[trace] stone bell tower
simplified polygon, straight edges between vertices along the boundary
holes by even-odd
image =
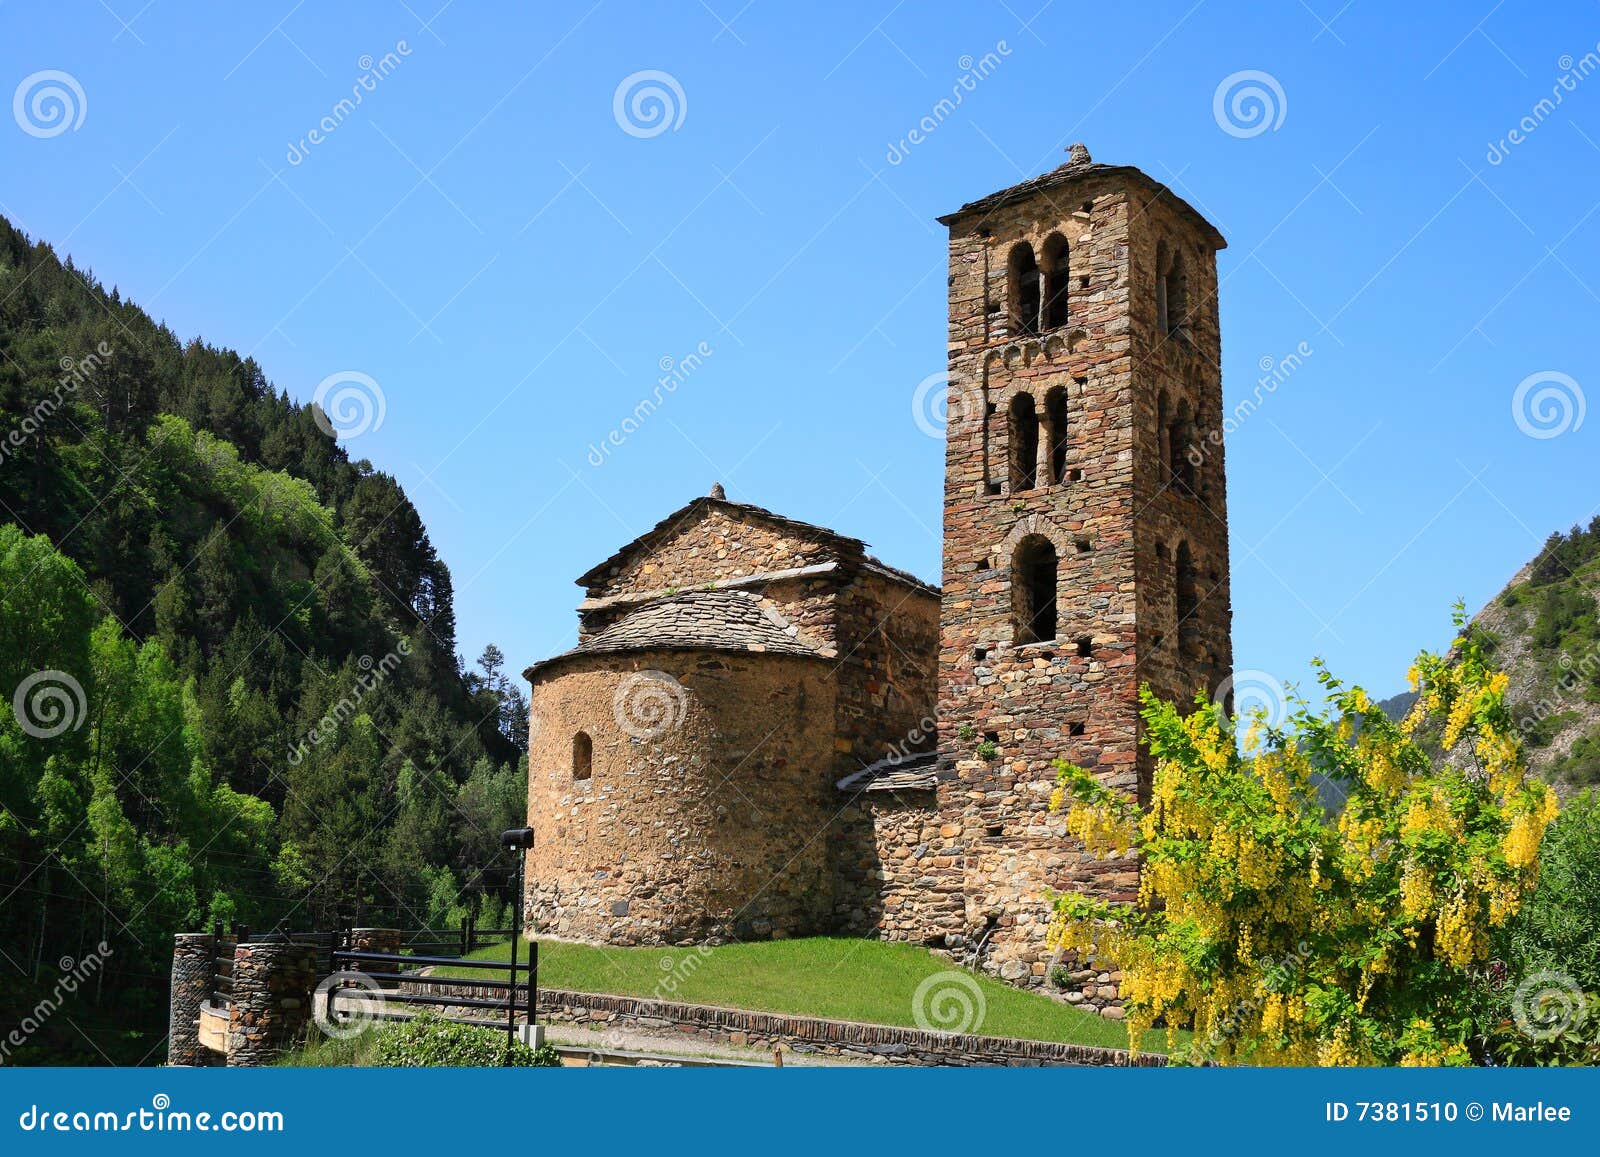
[[[939,742],[943,765],[956,776],[941,798],[960,810],[968,936],[985,943],[985,965],[1017,981],[1045,970],[1046,889],[1071,887],[1129,900],[1138,882],[1133,862],[1092,862],[1075,850],[1048,805],[1057,757],[1085,766],[1108,784],[1146,794],[1152,767],[1139,746],[1138,686],[1173,700],[1214,693],[1232,671],[1216,258],[1225,241],[1215,227],[1178,196],[1134,167],[1096,163],[1076,144],[1060,168],[973,202],[939,220],[949,228],[949,408],[945,486]]]

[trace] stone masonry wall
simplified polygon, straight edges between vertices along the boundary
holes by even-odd
[[[1135,479],[1137,518],[1139,613],[1139,677],[1164,698],[1188,704],[1199,690],[1211,696],[1232,671],[1230,584],[1221,380],[1217,270],[1212,244],[1198,224],[1160,200],[1151,200],[1136,217],[1130,254],[1135,346]],[[1155,291],[1157,248],[1164,243],[1183,257],[1186,271],[1188,307],[1184,324],[1178,334],[1162,334],[1156,323]],[[1185,622],[1179,623],[1176,567],[1180,544],[1188,546],[1193,560],[1195,608]],[[1162,430],[1162,413],[1170,420],[1185,406],[1195,414],[1191,433],[1173,446],[1171,429]],[[1192,484],[1174,473],[1172,455],[1183,457],[1194,474]]]
[[[837,850],[835,916],[839,932],[887,940],[944,946],[947,937],[964,926],[963,873],[964,853],[960,826],[942,819],[933,790],[909,790],[900,792],[861,792],[848,799],[834,823]]]
[[[1105,784],[1145,795],[1150,769],[1139,748],[1138,685],[1145,678],[1164,696],[1216,683],[1227,671],[1226,535],[1216,516],[1223,484],[1220,454],[1199,473],[1207,496],[1159,493],[1161,388],[1180,380],[1203,418],[1219,413],[1213,235],[1148,182],[1125,172],[1089,170],[1031,197],[950,222],[950,319],[951,415],[947,444],[943,621],[940,658],[940,748],[959,776],[939,797],[965,848],[965,937],[988,969],[1019,983],[1043,983],[1057,964],[1069,971],[1081,998],[1102,1007],[1115,1001],[1103,965],[1053,959],[1045,947],[1048,890],[1069,888],[1123,902],[1137,895],[1137,859],[1094,860],[1067,838],[1061,818],[1047,813],[1057,757],[1085,766]],[[1008,256],[1024,240],[1042,259],[1055,236],[1066,240],[1070,257],[1066,322],[1037,334],[1012,332]],[[1048,539],[1057,554],[1057,637],[1048,642],[1018,642],[1013,560],[1024,539]],[[1155,246],[1160,239],[1184,249],[1193,318],[1187,338],[1167,349],[1156,335]],[[1194,553],[1202,590],[1219,593],[1178,629],[1173,558],[1181,541]],[[1041,422],[1033,479],[1014,467],[1013,401],[1021,394]],[[1054,390],[1065,391],[1064,436],[1046,402]],[[1180,634],[1189,646],[1158,657]]]
[[[220,1063],[220,1057],[200,1044],[199,1033],[200,1009],[210,996],[215,970],[215,937],[209,933],[179,933],[175,937],[170,986],[170,1004],[167,1064],[175,1066],[210,1066]]]
[[[652,547],[629,551],[589,586],[587,608],[595,601],[623,596],[663,595],[674,590],[698,588],[720,580],[803,568],[833,561],[838,553],[830,543],[806,538],[783,526],[745,515],[730,506],[708,501],[700,503]],[[599,608],[584,614],[583,630],[586,635],[604,628],[616,615],[615,609]]]
[[[1127,259],[1130,203],[1126,187],[1093,175],[1073,186],[952,225],[950,243],[950,348],[952,387],[971,400],[955,399],[947,446],[940,747],[954,762],[960,780],[941,796],[965,846],[966,937],[984,948],[984,966],[1011,980],[1042,983],[1051,960],[1044,946],[1048,889],[1074,887],[1112,898],[1131,898],[1138,884],[1133,864],[1094,862],[1068,843],[1061,818],[1047,814],[1056,757],[1066,757],[1119,788],[1136,788],[1136,595],[1134,560],[1133,400]],[[1035,336],[1013,336],[1006,313],[1008,254],[1023,239],[1041,253],[1050,234],[1065,236],[1071,255],[1067,326]],[[1047,467],[1029,490],[1012,491],[1009,415],[1013,396],[1027,392],[1038,411],[1053,388],[1067,391],[1066,458],[1058,481]],[[1017,645],[1012,607],[1012,559],[1019,542],[1032,535],[1050,540],[1058,558],[1058,637],[1052,642]],[[995,757],[980,758],[977,745],[988,740]]]
[[[540,834],[529,860],[528,921],[543,934],[620,944],[696,943],[825,932],[832,908],[828,842],[816,836],[836,806],[831,777],[834,694],[827,660],[784,655],[655,652],[588,656],[565,662],[534,681],[528,815]],[[656,734],[642,728],[628,713],[627,700],[641,694],[657,694],[666,711]],[[578,781],[572,775],[572,737],[581,729],[593,742],[592,776]],[[654,668],[678,683],[640,682],[635,676]]]
[[[243,942],[236,945],[232,976],[232,1000],[230,1008],[226,1064],[230,1067],[251,1067],[272,1064],[281,1053],[303,1042],[319,972],[319,951],[315,946],[286,942]]]
[[[931,590],[911,587],[869,572],[858,572],[845,580],[837,596],[837,714],[834,726],[835,771],[837,779],[897,752],[908,754],[933,749],[935,737],[933,722],[937,691],[937,661],[939,630],[939,597]]]

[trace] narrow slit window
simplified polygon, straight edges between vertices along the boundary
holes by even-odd
[[[1017,492],[1034,489],[1037,484],[1039,433],[1039,421],[1033,396],[1024,392],[1013,396],[1009,410],[1012,459],[1011,490]]]
[[[585,732],[580,731],[574,736],[572,758],[572,779],[577,780],[587,780],[591,778],[593,767],[593,745],[591,737]]]
[[[1056,639],[1058,614],[1057,607],[1058,563],[1055,545],[1043,536],[1029,536],[1018,545],[1013,564],[1013,605],[1016,640],[1019,644],[1046,642]]]
[[[1014,334],[1035,334],[1039,332],[1041,301],[1041,282],[1040,271],[1032,246],[1025,241],[1012,248],[1008,263],[1008,275],[1011,327]]]

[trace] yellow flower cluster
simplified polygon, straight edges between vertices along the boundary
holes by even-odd
[[[1489,954],[1489,930],[1515,914],[1535,882],[1540,844],[1559,807],[1550,789],[1528,781],[1520,741],[1504,709],[1505,675],[1489,670],[1471,637],[1462,637],[1448,659],[1424,654],[1407,674],[1419,700],[1401,726],[1388,722],[1366,694],[1327,678],[1331,716],[1297,713],[1294,733],[1233,730],[1217,708],[1204,706],[1188,715],[1145,695],[1145,729],[1158,755],[1146,810],[1075,770],[1051,799],[1073,837],[1099,856],[1141,847],[1139,897],[1132,911],[1079,896],[1057,897],[1047,941],[1120,967],[1131,1049],[1152,1026],[1192,1033],[1194,1056],[1225,1062],[1308,1064],[1460,1064],[1471,1060],[1461,1026],[1431,1019]],[[1330,773],[1348,786],[1350,796],[1334,817],[1324,810],[1314,785]],[[1467,771],[1436,757],[1440,743]]]

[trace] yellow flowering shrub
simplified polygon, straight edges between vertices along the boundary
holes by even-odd
[[[1068,830],[1096,855],[1138,847],[1141,866],[1138,903],[1121,905],[1075,893],[1054,895],[1049,942],[1119,966],[1131,1049],[1152,1026],[1166,1025],[1179,1059],[1292,1065],[1467,1064],[1475,1031],[1472,979],[1488,962],[1491,932],[1512,918],[1535,885],[1540,841],[1558,812],[1554,792],[1529,776],[1504,699],[1506,676],[1490,668],[1475,640],[1465,631],[1447,658],[1423,653],[1409,674],[1418,696],[1413,712],[1397,725],[1359,688],[1347,688],[1317,662],[1324,707],[1294,698],[1288,722],[1276,728],[1258,714],[1239,735],[1219,705],[1201,699],[1188,717],[1144,689],[1142,714],[1156,767],[1148,807],[1098,782],[1087,771],[1062,762],[1052,807],[1066,812]],[[1178,1029],[1193,1030],[1192,1044],[1179,1050]]]

